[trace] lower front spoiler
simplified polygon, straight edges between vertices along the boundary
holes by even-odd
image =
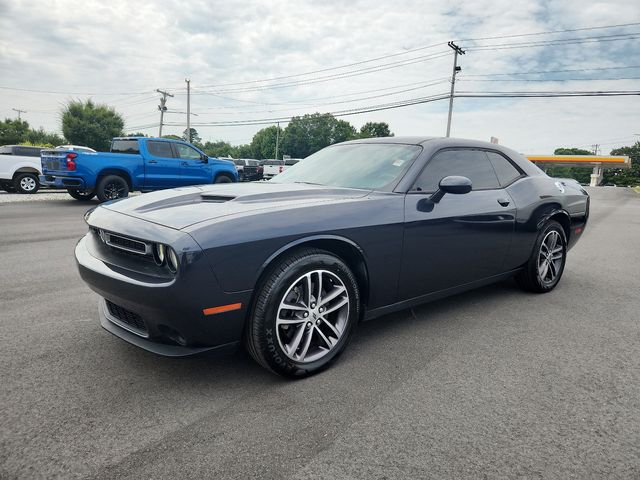
[[[239,345],[240,341],[231,342],[226,344],[210,347],[191,347],[166,344],[152,341],[135,334],[115,324],[108,319],[105,309],[104,300],[100,300],[98,308],[100,321],[103,328],[114,335],[129,343],[155,354],[171,357],[183,357],[190,356],[206,352],[214,352],[217,354],[223,355],[232,353],[236,351]]]

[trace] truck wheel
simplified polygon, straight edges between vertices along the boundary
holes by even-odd
[[[232,183],[233,181],[228,175],[224,174],[219,174],[215,179],[214,183]]]
[[[125,179],[117,175],[107,175],[99,180],[96,191],[99,200],[103,202],[120,198],[126,198],[129,193],[129,188]]]
[[[95,191],[91,190],[71,189],[66,189],[70,196],[77,200],[84,201],[88,201],[92,199],[96,195]]]
[[[38,190],[40,185],[39,184],[38,178],[35,174],[31,173],[19,173],[14,177],[13,185],[16,191],[21,194],[29,194],[36,193]]]

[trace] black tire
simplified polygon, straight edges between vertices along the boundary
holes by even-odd
[[[214,183],[232,183],[233,181],[233,179],[229,176],[225,174],[218,174],[220,175],[216,176]]]
[[[243,172],[238,172],[238,182],[242,182],[245,181],[245,177]]]
[[[38,176],[32,173],[17,173],[13,180],[13,186],[16,192],[22,194],[32,194],[38,191],[40,186]]]
[[[127,181],[119,175],[107,175],[100,178],[97,185],[96,193],[100,202],[104,202],[121,198],[126,198],[129,193],[129,187]]]
[[[531,255],[523,270],[516,275],[516,281],[520,287],[527,291],[538,293],[545,293],[554,289],[560,280],[562,276],[566,262],[567,248],[566,234],[562,226],[557,221],[550,221],[540,230]],[[549,253],[548,242],[552,242],[552,237],[556,239],[556,242]],[[547,268],[544,267],[546,261]]]
[[[340,355],[348,343],[354,331],[360,315],[360,301],[358,284],[354,275],[344,262],[329,252],[317,249],[306,248],[297,251],[284,258],[269,270],[256,290],[256,296],[244,334],[245,345],[249,353],[260,365],[277,374],[293,378],[301,378],[320,371],[325,368]],[[324,276],[323,285],[316,297],[321,298],[324,290],[326,302],[310,303],[316,310],[310,315],[309,310],[303,313],[291,310],[296,325],[278,325],[276,319],[281,312],[281,304],[285,299],[285,295],[298,295],[298,301],[302,297],[306,296],[306,292],[298,292],[295,286],[309,272],[318,280],[318,272]],[[299,339],[308,334],[313,341],[309,342],[301,355],[314,351],[306,358],[295,360],[283,348],[281,340],[290,341],[300,333]],[[328,285],[332,285],[331,292],[344,289],[338,296],[330,300]],[[328,314],[320,314],[323,308],[331,310],[333,306],[343,304],[338,310]],[[316,295],[318,281],[311,287]],[[296,356],[298,349],[294,346],[292,356]],[[330,346],[326,341],[327,337],[334,344]],[[321,322],[325,315],[329,321]],[[298,345],[302,345],[305,341],[298,340]],[[314,296],[309,296],[309,301],[313,302]],[[341,330],[339,335],[332,334],[338,330]],[[330,328],[329,322],[333,322],[334,327]],[[300,302],[296,305],[304,305],[304,301]],[[330,315],[335,315],[332,320]]]
[[[88,201],[95,197],[96,194],[94,190],[69,189],[66,189],[70,196],[77,200],[82,201]]]
[[[16,193],[16,189],[9,183],[2,183],[4,184],[0,184],[0,188],[1,188],[8,193]]]

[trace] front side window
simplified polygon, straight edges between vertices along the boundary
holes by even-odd
[[[494,189],[500,187],[499,183],[493,168],[485,152],[480,150],[454,149],[439,152],[431,159],[420,175],[414,186],[414,191],[431,192],[438,190],[440,181],[446,176],[464,176],[471,180],[473,190]]]
[[[163,158],[173,158],[173,153],[170,142],[154,141],[147,141],[147,147],[150,155]]]
[[[198,151],[191,147],[187,145],[181,144],[175,144],[176,148],[178,152],[178,156],[182,159],[197,160],[201,160],[201,155]]]

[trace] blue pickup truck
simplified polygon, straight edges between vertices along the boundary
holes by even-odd
[[[239,179],[233,162],[210,157],[189,143],[173,139],[138,137],[117,137],[112,140],[110,153],[92,153],[70,150],[42,150],[41,155],[42,174],[39,183],[47,186],[66,189],[73,198],[80,200],[89,200],[97,195],[100,202],[127,197],[130,191],[150,191],[189,185],[234,182]]]

